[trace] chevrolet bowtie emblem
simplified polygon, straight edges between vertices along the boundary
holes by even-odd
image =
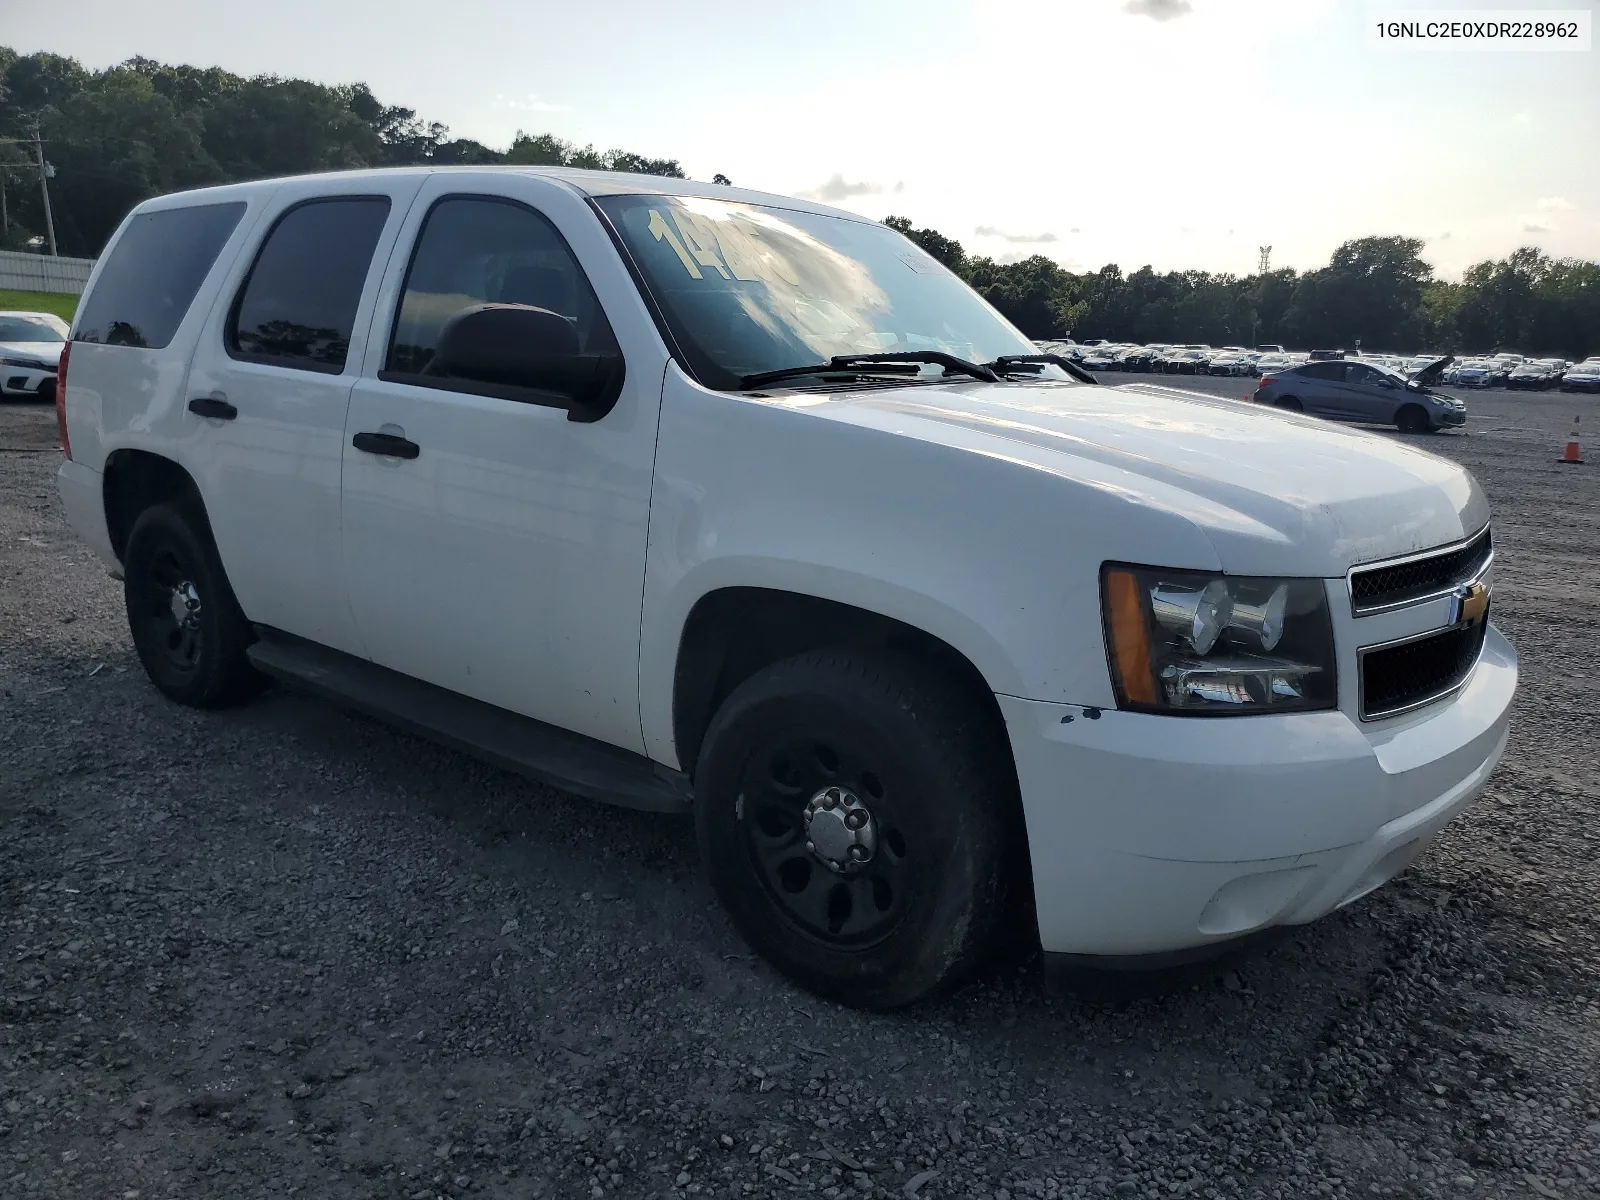
[[[1488,585],[1481,582],[1459,585],[1451,595],[1451,607],[1450,624],[1476,624],[1483,619],[1489,605],[1490,593]]]

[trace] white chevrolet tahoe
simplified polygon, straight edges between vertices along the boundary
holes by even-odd
[[[164,197],[138,206],[100,257],[60,364],[61,494],[72,524],[124,584],[132,642],[156,688],[176,702],[208,708],[247,699],[271,676],[565,788],[626,806],[693,814],[710,881],[744,937],[779,969],[819,992],[862,1007],[902,1005],[968,975],[1003,933],[1034,929],[1043,952],[1081,962],[1148,963],[1327,914],[1394,877],[1481,788],[1505,746],[1517,668],[1513,649],[1489,623],[1489,505],[1466,470],[1396,440],[1163,386],[1105,386],[1035,346],[951,273],[892,228],[810,203],[724,187],[618,174],[520,168],[358,172],[250,183]]]

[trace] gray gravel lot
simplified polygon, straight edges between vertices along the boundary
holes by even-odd
[[[65,526],[54,490],[54,413],[39,407],[0,405],[0,1148],[0,1198],[238,1197],[1053,1196],[1600,1196],[1600,772],[1600,416],[1587,467],[1554,464],[1574,412],[1600,413],[1596,397],[1469,393],[1469,431],[1425,442],[1476,471],[1497,510],[1497,620],[1522,652],[1524,675],[1512,745],[1484,797],[1402,878],[1373,896],[1242,961],[1196,971],[1162,992],[1050,989],[1030,964],[1007,964],[951,999],[885,1017],[839,1009],[794,989],[745,953],[702,881],[687,823],[588,805],[310,700],[275,691],[242,710],[204,715],[165,703],[144,680],[125,634],[120,592]],[[1181,384],[1243,395],[1250,380],[1201,380]]]

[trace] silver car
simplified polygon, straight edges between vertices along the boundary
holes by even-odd
[[[1337,359],[1310,362],[1272,373],[1263,372],[1253,399],[1262,403],[1338,420],[1391,424],[1406,432],[1428,432],[1466,424],[1466,408],[1459,399],[1433,391],[1431,385],[1452,360],[1447,356],[1436,360],[1410,381],[1396,371],[1360,361]]]

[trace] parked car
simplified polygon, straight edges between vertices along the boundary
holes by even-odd
[[[1561,380],[1564,367],[1555,363],[1536,360],[1523,361],[1509,373],[1504,386],[1513,390],[1547,390],[1555,387]]]
[[[1170,351],[1164,356],[1162,369],[1165,373],[1182,374],[1201,374],[1209,358],[1204,350],[1184,348]]]
[[[1263,344],[1256,347],[1257,351],[1263,354],[1283,354],[1285,350],[1284,346],[1277,344]]]
[[[1253,365],[1245,352],[1239,351],[1228,351],[1215,354],[1205,363],[1206,373],[1213,375],[1246,376],[1252,374]]]
[[[1089,370],[1096,371],[1115,370],[1118,366],[1117,349],[1108,345],[1102,344],[1087,349],[1079,360],[1082,366]]]
[[[1478,792],[1504,749],[1517,673],[1515,651],[1490,624],[1488,499],[1463,466],[1392,441],[1177,389],[1097,386],[1058,366],[936,261],[878,222],[800,200],[656,176],[527,168],[353,171],[223,186],[141,202],[96,262],[60,369],[61,497],[70,523],[124,587],[132,643],[153,685],[173,702],[207,709],[246,700],[271,676],[573,791],[692,818],[711,885],[748,943],[805,987],[862,1007],[900,1006],[971,975],[1002,933],[1036,935],[1044,951],[1121,964],[1319,918],[1394,876]],[[215,728],[248,738],[249,716]]]
[[[1121,369],[1130,372],[1146,372],[1156,369],[1163,351],[1154,347],[1144,346],[1132,348],[1123,355],[1121,361]]]
[[[1560,382],[1560,390],[1564,392],[1600,392],[1600,356],[1593,356],[1568,368]]]
[[[22,311],[0,311],[0,396],[35,398],[49,402],[54,398],[59,360],[69,332],[68,325],[53,314]]]
[[[1410,381],[1399,373],[1363,362],[1347,360],[1317,360],[1261,377],[1253,397],[1255,402],[1338,420],[1391,424],[1406,432],[1430,432],[1466,424],[1466,408],[1459,399],[1433,391],[1430,383],[1450,360],[1444,357]]]
[[[1459,387],[1480,388],[1494,388],[1503,386],[1508,378],[1511,369],[1503,362],[1492,359],[1474,359],[1461,364],[1454,374],[1453,385]]]

